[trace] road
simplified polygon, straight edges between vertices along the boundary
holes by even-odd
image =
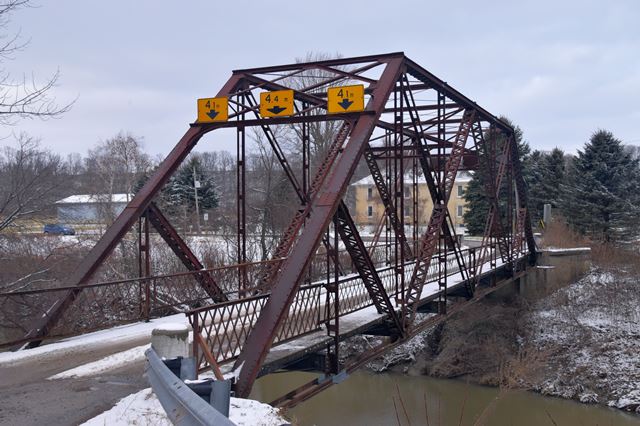
[[[0,425],[77,425],[112,407],[120,399],[149,385],[143,376],[144,362],[139,361],[99,376],[83,378],[47,380],[52,375],[104,357],[148,342],[150,338],[142,338],[122,344],[116,344],[85,351],[79,354],[67,355],[62,354],[50,357],[45,360],[34,358],[16,365],[0,368]]]

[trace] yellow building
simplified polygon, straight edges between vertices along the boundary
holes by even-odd
[[[357,181],[350,185],[355,201],[355,207],[354,220],[358,226],[377,226],[384,212],[384,207],[371,175]],[[456,229],[456,234],[463,234],[465,230],[463,216],[466,210],[466,202],[464,195],[472,176],[467,172],[458,172],[448,206],[449,212]],[[427,226],[433,205],[426,182],[420,175],[417,186],[418,196],[418,221],[420,226]],[[413,219],[412,177],[406,174],[405,178],[404,201],[404,219],[406,225],[412,225]]]

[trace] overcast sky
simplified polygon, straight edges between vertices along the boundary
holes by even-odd
[[[573,153],[581,147],[595,129],[606,128],[626,143],[640,145],[640,1],[577,1],[457,1],[453,2],[403,1],[225,1],[39,0],[39,7],[21,10],[13,16],[10,30],[19,30],[31,44],[4,67],[20,78],[24,72],[43,80],[59,69],[62,77],[54,93],[61,103],[77,98],[72,110],[59,119],[46,121],[27,120],[1,130],[4,136],[22,130],[41,138],[44,145],[60,153],[85,152],[91,147],[123,130],[144,138],[145,150],[155,155],[166,155],[196,117],[196,98],[215,95],[234,69],[288,63],[310,51],[356,56],[404,50],[407,55],[493,113],[508,116],[521,127],[532,148],[548,150],[556,146]],[[214,139],[201,142],[200,150],[230,149],[231,145]],[[0,143],[11,144],[10,137]]]

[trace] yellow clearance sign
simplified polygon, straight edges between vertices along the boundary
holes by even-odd
[[[197,100],[197,105],[198,115],[197,122],[204,123],[226,121],[228,120],[228,97],[221,97],[219,98],[205,98]]]
[[[351,86],[341,86],[329,88],[327,93],[328,101],[328,113],[332,114],[350,112],[364,111],[364,85],[353,85]]]
[[[279,91],[264,92],[260,93],[260,115],[263,117],[279,117],[293,115],[294,111],[294,90],[281,90]]]

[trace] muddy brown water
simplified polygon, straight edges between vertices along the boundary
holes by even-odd
[[[289,417],[297,425],[419,425],[442,426],[454,425],[529,426],[549,425],[568,426],[614,426],[640,425],[640,416],[600,405],[589,405],[521,390],[506,390],[466,383],[459,380],[437,379],[425,376],[411,376],[394,373],[376,374],[363,370],[355,373],[342,383],[333,386],[290,410]],[[536,269],[510,287],[491,297],[503,297],[515,293],[528,299],[533,300],[550,293],[582,276],[589,267],[588,256],[552,256],[544,255],[538,264],[550,266]],[[251,397],[267,403],[317,376],[310,373],[291,372],[274,374],[258,379]]]
[[[360,370],[341,383],[333,386],[289,411],[288,417],[297,425],[398,425],[398,417],[401,425],[422,425],[441,426],[456,425],[527,426],[552,425],[567,426],[607,425],[623,426],[640,425],[640,416],[599,405],[588,405],[520,390],[501,391],[494,388],[470,384],[457,380],[436,379],[424,376],[419,377],[390,373],[376,374]],[[267,403],[294,387],[315,378],[311,373],[280,373],[261,378],[254,387],[252,397]],[[425,410],[425,397],[428,405]],[[484,421],[478,422],[481,416]]]

